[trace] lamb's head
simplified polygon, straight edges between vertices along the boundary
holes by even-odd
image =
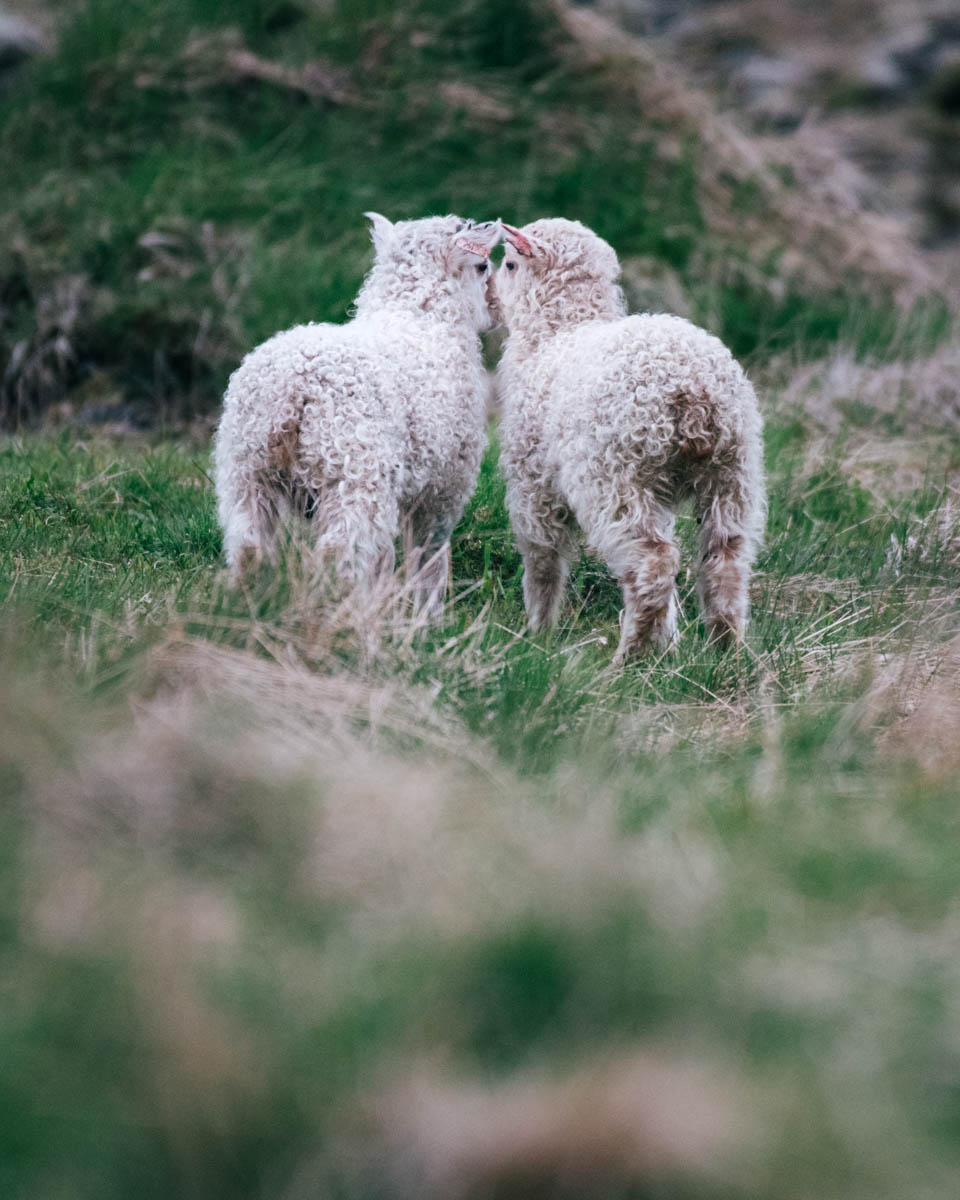
[[[623,294],[616,281],[620,271],[617,255],[610,245],[581,223],[561,218],[539,220],[518,229],[503,222],[506,253],[494,279],[494,307],[498,318],[507,326],[510,333],[535,342],[566,327],[590,320],[615,320],[626,312]]]
[[[456,322],[464,322],[475,330],[488,329],[492,323],[486,295],[487,283],[491,273],[490,252],[500,239],[502,231],[498,220],[481,224],[452,215],[393,222],[377,213],[367,213],[375,250],[375,261],[357,300],[358,314],[379,309],[391,309],[434,314]]]

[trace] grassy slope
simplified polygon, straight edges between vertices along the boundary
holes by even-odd
[[[0,356],[12,359],[0,386],[0,421],[16,424],[65,399],[76,409],[122,403],[151,419],[213,409],[230,369],[249,346],[294,321],[343,318],[367,262],[368,243],[360,213],[374,207],[395,216],[445,210],[524,221],[545,213],[578,216],[611,240],[626,259],[649,255],[677,273],[695,311],[742,356],[802,344],[811,352],[825,349],[842,333],[870,351],[882,351],[902,319],[866,279],[852,285],[842,246],[817,289],[778,275],[779,252],[770,228],[792,235],[762,186],[740,167],[708,181],[707,151],[694,121],[683,127],[647,110],[644,63],[585,62],[545,0],[467,0],[455,6],[431,0],[397,6],[376,0],[304,7],[249,0],[90,1],[64,31],[57,55],[42,61],[0,109],[0,240],[12,250],[0,266]],[[944,331],[943,307],[933,301],[915,313],[921,342]],[[312,62],[335,99],[305,93],[295,72]],[[286,73],[286,83],[266,81],[235,56],[245,50]],[[719,188],[734,231],[711,228]]]
[[[767,391],[770,530],[755,582],[749,648],[722,658],[705,645],[685,573],[682,642],[676,657],[609,674],[618,597],[597,564],[580,562],[561,628],[549,639],[524,635],[517,572],[492,452],[454,547],[457,601],[442,632],[419,630],[396,599],[377,612],[318,601],[293,564],[241,597],[224,593],[204,446],[33,435],[0,445],[0,653],[6,667],[0,695],[0,1183],[3,1196],[563,1197],[944,1197],[960,1179],[956,962],[958,590],[955,438],[939,435],[927,474],[895,492],[879,472],[870,491],[858,485],[857,437],[887,437],[893,417],[857,403],[844,432],[825,439]],[[0,120],[7,161],[0,220],[16,251],[0,268],[3,346],[29,342],[6,403],[135,401],[170,413],[208,407],[240,350],[289,320],[341,316],[369,255],[359,210],[565,211],[594,223],[626,254],[653,254],[672,267],[713,327],[758,361],[779,345],[800,358],[850,340],[881,358],[923,345],[933,324],[891,341],[904,316],[853,293],[818,294],[789,283],[774,304],[762,273],[737,271],[750,249],[713,237],[700,201],[696,142],[661,154],[655,124],[611,98],[604,71],[578,69],[556,28],[523,4],[339,5],[290,26],[280,5],[94,2]],[[358,97],[330,108],[224,71],[226,24],[271,60],[349,63]],[[480,86],[508,115],[453,114],[437,87],[447,81]],[[703,274],[703,249],[724,268]]]

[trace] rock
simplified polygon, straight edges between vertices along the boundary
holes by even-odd
[[[0,71],[13,67],[36,54],[44,48],[44,39],[39,29],[25,20],[12,15],[0,12]]]
[[[655,256],[634,256],[622,260],[623,283],[629,300],[631,311],[659,313],[664,312],[688,318],[694,315],[690,299],[677,273]]]
[[[870,95],[879,97],[894,96],[908,87],[908,81],[904,72],[895,62],[890,54],[881,49],[873,48],[861,54],[854,64],[852,75],[854,80],[866,89]]]
[[[658,36],[663,34],[678,22],[688,17],[700,7],[698,0],[625,0],[603,0],[595,6],[601,10],[617,16],[628,31],[638,36]]]
[[[788,88],[768,90],[748,107],[753,120],[753,126],[758,132],[781,135],[793,132],[802,124],[808,113],[808,106],[796,92]]]
[[[750,55],[740,68],[737,75],[737,88],[744,103],[759,128],[770,133],[787,133],[798,127],[805,117],[808,107],[805,93],[810,83],[811,69],[804,64],[790,59],[763,55]]]
[[[757,92],[769,89],[779,89],[787,87],[798,87],[808,83],[812,71],[805,64],[785,58],[757,54],[750,57],[741,70],[741,76],[747,86]]]
[[[943,61],[939,64],[930,81],[930,98],[936,110],[947,117],[960,117],[960,50],[954,50],[952,54],[944,57]]]
[[[917,23],[900,30],[893,37],[866,47],[854,60],[852,78],[878,98],[910,99],[940,73],[941,69],[954,61],[960,41],[960,17],[955,23],[947,20],[931,24]]]
[[[440,85],[439,91],[448,104],[455,110],[461,110],[481,122],[508,122],[514,115],[513,110],[491,94],[464,82],[449,81]]]
[[[900,31],[888,44],[887,52],[891,60],[911,84],[923,83],[934,71],[943,44],[929,24],[917,23],[908,26]]]

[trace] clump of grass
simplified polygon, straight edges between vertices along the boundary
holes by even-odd
[[[240,608],[219,583],[220,549],[205,447],[159,442],[155,445],[99,440],[80,442],[66,434],[54,439],[11,441],[3,448],[0,493],[0,597],[39,615],[47,630],[83,639],[99,626],[138,629],[141,621],[163,623],[173,614],[216,610],[235,617],[282,612],[291,595],[282,573]],[[943,572],[952,552],[951,491],[931,480],[919,491],[882,500],[863,489],[832,459],[811,470],[808,437],[800,424],[775,418],[768,422],[767,443],[772,480],[768,533],[755,584],[753,651],[788,658],[795,636],[806,635],[810,622],[838,620],[838,647],[861,630],[878,637],[900,626],[912,589],[945,588]],[[514,692],[520,706],[557,684],[556,664],[604,664],[615,636],[620,593],[602,567],[585,556],[576,564],[559,640],[570,648],[558,657],[549,652],[549,640],[524,638],[519,559],[508,528],[494,443],[485,460],[477,489],[454,537],[453,579],[459,598],[444,636],[460,636],[485,612],[483,654],[496,644],[510,647],[508,658],[490,671],[487,685],[475,694],[477,723],[486,721],[487,706]],[[690,690],[699,700],[729,673],[705,642],[693,593],[694,531],[691,519],[682,516],[679,531],[685,558],[680,582],[687,661],[682,672],[639,673],[634,686],[648,689],[654,680],[662,701]],[[505,736],[522,739],[523,721],[505,720]],[[581,690],[574,676],[569,694]]]

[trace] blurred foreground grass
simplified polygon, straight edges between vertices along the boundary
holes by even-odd
[[[897,496],[868,492],[845,474],[842,444],[817,461],[803,423],[776,416],[769,424],[772,505],[769,540],[756,577],[749,647],[723,658],[705,644],[683,575],[685,623],[678,655],[610,674],[617,604],[609,579],[588,559],[579,564],[562,628],[549,640],[524,634],[516,568],[492,453],[455,543],[456,601],[441,632],[419,629],[396,593],[369,604],[320,600],[293,562],[240,597],[222,591],[206,449],[157,441],[10,439],[0,451],[0,599],[6,602],[0,711],[2,1021],[0,1190],[6,1196],[650,1197],[945,1197],[960,1181],[958,866],[958,531],[948,446],[941,475]]]

